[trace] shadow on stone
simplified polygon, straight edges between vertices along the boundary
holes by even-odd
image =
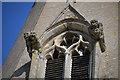
[[[25,80],[28,80],[29,76],[30,68],[31,61],[29,61],[29,62],[25,64],[15,71],[11,77],[12,78],[21,76],[25,71]]]

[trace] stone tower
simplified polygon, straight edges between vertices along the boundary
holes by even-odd
[[[66,78],[118,78],[118,23],[118,3],[100,2],[85,2],[87,3],[81,2],[70,3],[60,2],[35,2],[26,20],[24,25],[9,54],[3,66],[3,78],[26,78],[24,79],[31,78],[43,78],[48,79],[61,78],[59,79]]]

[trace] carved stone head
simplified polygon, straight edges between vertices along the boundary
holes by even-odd
[[[30,32],[24,33],[24,37],[26,40],[33,41],[36,39],[36,33],[32,31]]]
[[[90,22],[91,24],[89,28],[89,31],[92,36],[97,39],[99,39],[102,35],[103,37],[103,29],[102,25],[103,27],[102,23],[98,23],[98,21],[96,20],[91,20]]]

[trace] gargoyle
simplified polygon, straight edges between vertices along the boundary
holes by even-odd
[[[102,23],[98,23],[98,21],[96,20],[91,20],[90,22],[91,24],[88,29],[90,34],[95,40],[99,41],[100,47],[102,52],[104,52],[106,47],[105,44],[103,31],[103,27]]]
[[[28,33],[24,33],[24,38],[26,42],[27,50],[29,54],[30,58],[32,58],[32,54],[36,49],[39,53],[40,45],[40,44],[37,37],[36,38],[36,33],[34,32],[26,32]]]

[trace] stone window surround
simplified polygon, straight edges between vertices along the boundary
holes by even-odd
[[[92,38],[89,34],[88,29],[88,25],[85,25],[86,22],[83,22],[82,20],[82,22],[78,19],[73,19],[72,22],[70,17],[69,19],[63,20],[60,22],[59,22],[46,30],[40,38],[39,40],[43,49],[43,50],[46,49],[53,44],[53,40],[57,39],[59,37],[64,34],[69,32],[81,35],[85,37],[88,42],[90,42],[92,44],[93,50],[91,51],[90,60],[90,72],[89,70],[90,74],[90,78],[94,76],[95,65],[94,61],[95,63],[95,55],[94,57],[95,51],[95,45],[97,41]],[[31,64],[30,76],[28,77],[33,78],[45,78],[45,72],[47,59],[46,58],[44,51],[43,51],[42,53],[42,48],[41,50],[41,54],[36,54],[34,53],[33,57],[35,58],[32,60],[33,64]],[[64,74],[65,72],[64,78],[71,78],[71,68],[70,65],[71,67],[71,63],[70,62],[68,63],[70,66],[69,66],[70,68],[67,68],[65,66],[65,70]],[[35,66],[35,62],[41,63],[43,65],[37,64],[36,68]],[[66,62],[68,61],[66,60],[65,60]],[[38,74],[37,75],[37,76],[34,75]],[[66,56],[68,56],[67,54]]]

